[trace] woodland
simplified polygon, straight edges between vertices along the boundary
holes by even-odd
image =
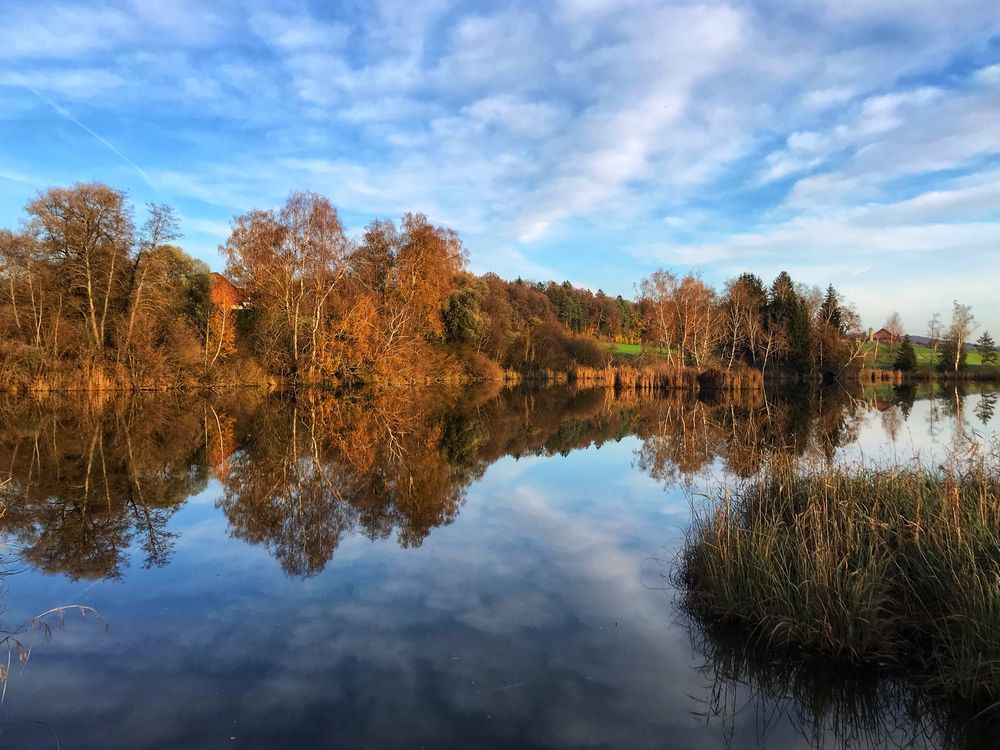
[[[477,275],[467,271],[468,254],[458,234],[417,214],[371,222],[358,237],[349,237],[335,207],[323,195],[293,191],[281,208],[251,211],[232,219],[230,236],[220,250],[226,264],[222,275],[182,250],[178,217],[170,205],[148,204],[140,221],[125,192],[97,183],[44,190],[27,204],[17,230],[0,230],[0,389],[11,391],[196,388],[232,385],[386,387],[414,383],[554,379],[651,388],[679,386],[760,387],[765,376],[807,381],[855,378],[864,364],[860,319],[832,286],[824,290],[797,284],[783,272],[770,285],[748,272],[715,289],[697,275],[658,270],[636,284],[632,300],[553,281],[505,280],[492,273]]]

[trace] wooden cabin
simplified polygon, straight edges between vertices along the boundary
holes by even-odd
[[[889,344],[890,343],[896,343],[897,339],[891,332],[884,328],[882,328],[871,335],[871,339],[873,342]]]

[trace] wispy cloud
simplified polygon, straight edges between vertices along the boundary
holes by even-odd
[[[59,116],[75,125],[94,138],[139,174],[145,182],[153,188],[157,189],[156,183],[144,170],[120,151],[110,142],[74,117],[68,110],[50,99],[26,83],[20,84],[54,110]]]
[[[822,283],[834,256],[852,269],[837,276],[860,300],[868,295],[854,270],[865,267],[874,275],[898,271],[900,258],[928,277],[943,258],[982,258],[996,238],[995,177],[1000,157],[1000,11],[990,0],[889,0],[811,0],[778,12],[746,0],[710,4],[663,0],[570,0],[477,7],[451,0],[380,0],[364,8],[305,0],[203,3],[65,2],[45,7],[13,0],[0,35],[0,161],[8,174],[122,181],[105,155],[110,152],[138,178],[126,185],[138,200],[157,191],[195,218],[188,230],[209,248],[233,213],[279,201],[294,187],[322,190],[334,200],[354,227],[375,216],[418,210],[463,232],[476,269],[571,278],[628,295],[632,281],[662,263],[697,268],[717,282],[741,263],[763,273],[782,265],[794,266],[805,282]],[[957,273],[942,299],[978,294],[968,274]],[[7,183],[5,197],[36,189],[29,181]],[[75,125],[80,141],[51,128],[61,120]],[[987,300],[981,313],[1000,327],[1000,310]],[[16,220],[17,205],[0,207],[5,224]]]

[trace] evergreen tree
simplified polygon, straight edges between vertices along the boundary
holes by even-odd
[[[965,370],[967,365],[967,349],[961,342],[955,339],[950,338],[942,344],[939,354],[939,360],[937,366],[938,370],[942,372],[960,372]]]
[[[769,325],[775,325],[783,330],[787,346],[782,363],[790,370],[798,374],[807,374],[811,368],[811,349],[812,337],[810,316],[807,302],[796,290],[790,275],[783,270],[772,283],[769,308]]]
[[[629,338],[635,334],[636,321],[635,306],[630,302],[625,300],[621,295],[617,295],[615,300],[621,315],[621,333],[625,338]]]
[[[827,288],[823,303],[820,309],[820,319],[826,322],[842,334],[845,333],[844,328],[843,314],[839,302],[839,296],[831,283]]]
[[[484,326],[479,305],[486,292],[485,287],[472,276],[461,277],[447,300],[441,312],[442,321],[444,326],[446,340],[461,345],[475,340],[480,334]]]
[[[767,291],[763,281],[756,274],[745,272],[738,277],[738,282],[744,286],[754,297],[762,300],[762,305],[766,303]]]
[[[995,413],[998,397],[997,393],[981,393],[979,403],[974,410],[975,415],[984,425],[988,425]]]
[[[897,401],[897,405],[904,416],[904,420],[908,419],[916,399],[916,387],[911,383],[904,383],[892,387]]]
[[[976,341],[976,347],[981,357],[981,361],[984,366],[990,366],[996,364],[998,356],[995,342],[990,335],[988,331],[984,331],[980,338]]]
[[[912,371],[916,368],[917,360],[910,336],[906,335],[903,339],[896,357],[894,364],[894,368],[899,371],[908,372]]]

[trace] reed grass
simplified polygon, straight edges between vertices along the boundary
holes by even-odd
[[[881,466],[801,467],[788,458],[773,458],[758,476],[724,488],[696,514],[677,574],[687,608],[701,616],[742,623],[772,646],[807,650],[855,661],[914,668],[927,682],[955,695],[1000,701],[1000,456],[994,451],[939,466]]]

